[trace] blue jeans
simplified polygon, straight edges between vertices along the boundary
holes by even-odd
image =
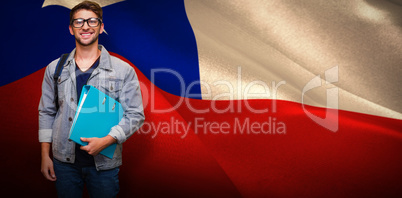
[[[119,168],[115,168],[110,170],[101,171],[97,171],[94,166],[88,167],[80,167],[73,164],[65,163],[59,161],[54,158],[54,169],[57,179],[55,183],[58,195],[58,197],[67,198],[71,198],[82,197],[84,182],[91,197],[102,198],[109,198],[116,197],[119,191],[119,181],[118,176]]]

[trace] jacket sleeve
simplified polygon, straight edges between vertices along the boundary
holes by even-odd
[[[124,142],[136,131],[143,125],[145,119],[143,107],[142,98],[139,81],[136,74],[134,70],[130,65],[129,70],[126,74],[123,86],[121,91],[120,98],[120,102],[125,110],[123,117],[119,124],[113,127],[109,133],[109,135],[116,139],[118,144],[122,144]]]
[[[52,142],[52,126],[57,112],[56,107],[54,101],[54,83],[53,76],[54,70],[52,73],[51,65],[53,66],[57,60],[55,60],[46,68],[43,80],[42,87],[42,93],[38,109],[39,111],[39,142]]]

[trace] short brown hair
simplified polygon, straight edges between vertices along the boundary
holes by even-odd
[[[90,1],[83,1],[71,9],[70,14],[70,23],[72,22],[74,14],[80,10],[85,9],[83,10],[88,10],[94,12],[102,21],[103,13],[101,6],[98,3]]]

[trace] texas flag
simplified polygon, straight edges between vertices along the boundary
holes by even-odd
[[[104,11],[105,34],[100,35],[100,42],[110,53],[133,66],[140,81],[146,120],[143,126],[124,144],[123,161],[120,171],[120,197],[402,197],[402,88],[402,36],[402,2],[398,0],[379,1],[349,0],[330,1],[312,0],[294,1],[262,0],[98,0]],[[45,67],[53,60],[71,51],[76,45],[68,30],[70,9],[81,1],[47,0],[7,1],[1,5],[2,32],[0,87],[1,178],[2,194],[15,197],[39,196],[56,197],[54,184],[43,177],[40,171],[40,145],[38,141],[38,106]]]

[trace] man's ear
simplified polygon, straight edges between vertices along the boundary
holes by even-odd
[[[71,35],[74,35],[74,33],[71,25],[69,25],[69,30]]]
[[[102,34],[104,30],[104,23],[102,21],[100,29],[100,34]]]

